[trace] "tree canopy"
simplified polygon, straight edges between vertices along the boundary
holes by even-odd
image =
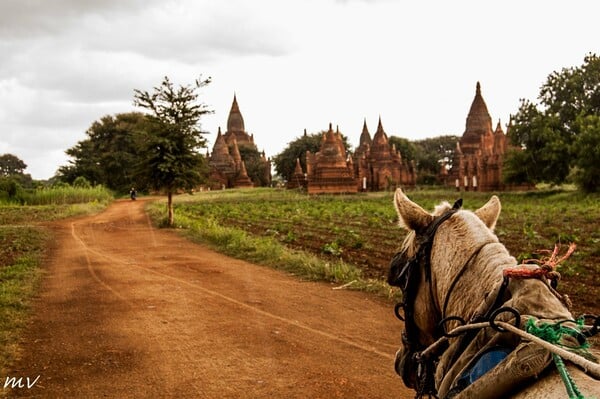
[[[600,163],[599,128],[600,108],[600,58],[594,54],[588,54],[584,59],[583,66],[564,68],[560,71],[551,73],[541,88],[537,104],[522,98],[519,109],[512,121],[513,123],[507,134],[512,144],[522,150],[509,152],[505,164],[504,175],[507,182],[518,183],[529,183],[548,182],[554,184],[565,183],[571,175],[580,187],[587,191],[598,191],[600,187],[600,176],[598,167]]]
[[[450,135],[441,136],[414,141],[394,136],[390,136],[390,145],[395,145],[402,155],[403,160],[416,162],[417,183],[427,185],[439,183],[438,179],[441,166],[443,161],[447,165],[451,166],[452,161],[457,143],[461,137]]]
[[[5,177],[16,175],[23,174],[27,166],[23,161],[16,156],[12,154],[7,153],[0,156],[0,176]]]
[[[238,148],[241,157],[244,162],[248,176],[254,183],[256,185],[264,187],[269,185],[269,180],[266,176],[270,176],[270,171],[267,170],[267,166],[263,161],[263,153],[259,152],[255,147],[239,143]]]
[[[179,190],[191,189],[203,182],[207,174],[205,158],[200,154],[200,150],[206,147],[207,142],[203,135],[207,133],[199,129],[201,116],[212,113],[205,104],[198,101],[198,90],[210,83],[210,78],[206,79],[199,78],[191,85],[175,87],[166,76],[161,83],[150,92],[139,90],[134,91],[134,104],[148,111],[147,116],[149,127],[144,143],[141,162],[139,164],[139,176],[152,188],[166,193],[168,200],[168,226],[173,225],[173,216],[172,195]]]
[[[15,155],[7,153],[0,156],[0,179],[8,181],[9,180],[18,185],[24,187],[33,187],[33,180],[30,174],[24,173],[27,166],[24,161],[19,158]]]
[[[110,189],[122,193],[128,192],[130,187],[134,185],[142,188],[143,184],[136,176],[138,164],[142,156],[142,151],[145,135],[148,128],[148,122],[145,115],[141,113],[125,113],[112,116],[104,116],[98,121],[93,122],[86,132],[87,138],[65,151],[71,158],[69,165],[61,166],[58,171],[59,180],[72,184],[79,177],[83,177],[93,184],[101,184]]]

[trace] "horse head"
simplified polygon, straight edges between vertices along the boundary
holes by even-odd
[[[399,225],[408,231],[400,250],[391,263],[388,278],[389,284],[402,287],[403,299],[396,312],[406,322],[402,337],[402,347],[396,355],[396,370],[407,386],[416,389],[418,397],[427,394],[438,394],[442,397],[450,397],[466,388],[459,384],[471,371],[485,352],[492,349],[494,356],[517,358],[517,362],[528,362],[529,369],[520,375],[505,373],[483,388],[473,388],[477,393],[474,397],[488,397],[489,391],[500,392],[500,398],[514,388],[515,381],[527,381],[546,369],[551,361],[549,354],[530,347],[514,334],[502,334],[489,328],[451,338],[445,333],[455,325],[483,321],[513,321],[518,327],[522,327],[520,313],[533,320],[562,323],[573,318],[561,296],[552,289],[545,279],[514,280],[503,277],[503,271],[515,268],[517,261],[499,241],[494,231],[501,209],[501,204],[498,196],[492,196],[486,204],[474,211],[461,209],[462,200],[452,206],[446,202],[440,203],[431,214],[412,201],[399,188],[394,195],[394,205],[399,217]],[[434,345],[438,351],[435,358],[424,359],[423,352],[428,352]],[[514,313],[497,314],[493,311],[509,309]],[[400,315],[399,308],[403,308],[404,314]],[[482,378],[476,383],[483,385]],[[435,346],[443,340],[444,345]]]
[[[438,338],[438,323],[458,306],[463,308],[459,313],[465,317],[472,310],[473,301],[460,301],[460,296],[452,297],[452,292],[461,281],[456,280],[457,275],[465,270],[465,265],[469,263],[489,245],[485,252],[491,251],[495,256],[502,255],[504,263],[517,264],[499,242],[493,231],[501,210],[501,203],[497,196],[493,196],[485,205],[473,212],[460,209],[458,205],[452,208],[448,202],[442,202],[431,214],[409,199],[399,188],[394,195],[394,203],[399,219],[399,226],[409,231],[398,255],[406,261],[413,260],[416,270],[410,272],[418,274],[419,287],[405,287],[416,291],[413,295],[415,324],[419,331],[419,340],[421,345],[428,345]],[[390,279],[401,272],[399,268],[407,266],[403,261],[391,266]],[[490,265],[488,282],[501,274],[501,269]],[[476,290],[484,293],[489,284],[482,280]],[[470,296],[477,295],[472,289],[476,287],[469,287]]]

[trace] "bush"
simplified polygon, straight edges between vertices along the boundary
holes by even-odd
[[[23,203],[30,205],[50,205],[73,204],[93,202],[108,202],[112,200],[113,196],[111,192],[102,186],[96,186],[92,188],[84,188],[72,187],[67,185],[66,187],[54,187],[50,188],[33,190],[23,195]]]
[[[92,188],[92,187],[89,181],[83,176],[78,176],[73,182],[73,187],[80,188],[88,189]]]
[[[20,184],[12,177],[6,178],[0,178],[0,202],[15,203],[15,202],[19,203],[22,202],[22,199],[24,191]]]

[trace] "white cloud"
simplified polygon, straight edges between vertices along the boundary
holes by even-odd
[[[414,139],[462,132],[477,80],[481,81],[483,94],[493,118],[507,121],[508,114],[516,112],[519,97],[534,99],[547,74],[566,66],[580,65],[586,52],[600,52],[596,38],[598,4],[578,0],[568,6],[552,0],[543,3],[508,1],[492,4],[468,0],[407,2],[368,0],[254,0],[211,1],[207,0],[1,0],[0,11],[0,152],[16,152],[29,166],[28,171],[38,179],[52,176],[65,150],[81,140],[90,124],[104,115],[132,111],[133,89],[151,90],[166,74],[177,84],[188,84],[200,74],[213,77],[213,82],[203,91],[202,99],[217,112],[203,120],[203,127],[211,132],[211,141],[219,125],[224,127],[235,90],[249,131],[254,133],[258,146],[273,156],[306,128],[311,132],[323,130],[332,121],[356,144],[364,117],[373,132],[379,114],[388,133]]]

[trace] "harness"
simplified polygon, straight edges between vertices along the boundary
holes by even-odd
[[[461,208],[463,199],[459,199],[454,204],[452,208],[433,220],[423,232],[416,232],[416,239],[419,246],[417,252],[412,258],[408,258],[405,251],[398,252],[391,261],[388,281],[390,285],[400,287],[403,294],[402,302],[396,305],[395,312],[398,318],[404,321],[405,328],[401,336],[405,352],[396,365],[396,371],[402,378],[406,386],[415,389],[418,397],[425,395],[435,396],[434,367],[432,363],[419,361],[415,355],[425,347],[418,342],[418,330],[414,318],[414,304],[421,278],[420,267],[424,267],[425,275],[425,280],[429,282],[429,288],[432,293],[431,278],[431,267],[430,260],[433,241],[436,232],[440,225],[447,220]],[[404,316],[400,315],[399,311],[402,307]]]
[[[412,257],[408,257],[406,250],[396,253],[392,259],[388,276],[388,284],[401,288],[403,295],[402,301],[396,305],[394,310],[397,317],[405,323],[401,336],[403,346],[396,356],[395,368],[406,386],[416,391],[416,398],[429,397],[438,398],[435,380],[435,373],[437,365],[436,353],[444,352],[448,347],[448,338],[459,337],[449,356],[449,365],[453,363],[474,339],[481,324],[487,324],[498,332],[508,331],[496,324],[496,317],[505,312],[513,313],[515,320],[515,326],[499,322],[514,333],[520,332],[520,314],[512,307],[502,307],[510,278],[524,278],[539,277],[534,273],[529,272],[525,277],[522,269],[506,269],[502,281],[479,307],[476,314],[468,322],[456,316],[447,317],[446,312],[451,294],[470,263],[478,255],[485,244],[479,247],[466,262],[451,283],[440,310],[442,319],[438,324],[439,330],[435,333],[443,337],[428,347],[419,343],[419,333],[414,316],[415,302],[422,275],[428,283],[430,292],[433,298],[433,291],[431,277],[431,252],[434,238],[439,226],[447,220],[462,207],[462,198],[455,202],[452,208],[436,218],[424,229],[415,232],[418,249]],[[495,346],[488,349],[483,348],[467,369],[457,377],[456,384],[444,397],[449,398],[461,391],[492,369],[511,353],[511,349],[500,346]],[[574,337],[583,345],[586,336],[591,336],[600,332],[600,316],[584,315],[581,324],[586,317],[594,319],[593,325],[583,332],[576,330],[568,334]],[[456,335],[446,332],[446,323],[452,320],[459,321],[464,329]],[[556,259],[557,248],[553,256],[543,266],[552,261],[556,264],[566,258]],[[542,371],[548,364],[541,363],[539,371],[531,370],[534,374]],[[575,385],[567,374],[566,387]],[[558,325],[571,320],[562,320]],[[559,300],[564,301],[562,297],[558,295]],[[560,372],[559,363],[555,361]],[[399,311],[403,308],[403,316]]]

